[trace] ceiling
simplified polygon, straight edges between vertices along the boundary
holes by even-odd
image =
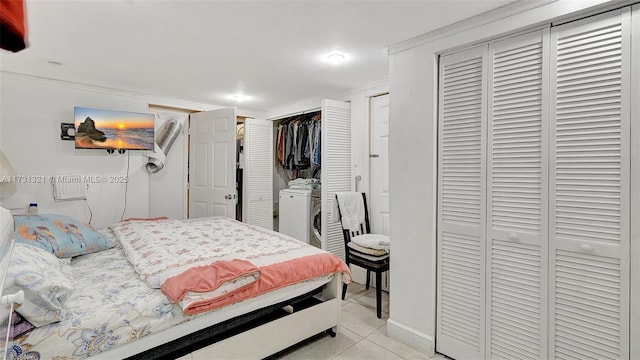
[[[319,1],[307,0],[289,1],[91,0],[27,0],[28,48],[18,53],[0,51],[0,70],[123,90],[150,95],[223,106],[241,106],[248,109],[263,110],[314,97],[328,96],[388,78],[387,48],[394,44],[509,3],[509,0]],[[336,50],[346,54],[346,61],[340,66],[327,64],[325,56]],[[239,93],[251,97],[240,104],[229,96]]]

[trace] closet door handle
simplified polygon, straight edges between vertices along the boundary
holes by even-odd
[[[509,240],[515,242],[519,242],[520,240],[519,235],[515,233],[511,233],[510,235],[509,233]]]
[[[370,154],[369,157],[372,158],[378,158],[381,156],[378,154]]]
[[[593,252],[594,249],[593,248],[590,244],[584,243],[580,245],[580,250],[583,250],[581,251],[589,253]]]

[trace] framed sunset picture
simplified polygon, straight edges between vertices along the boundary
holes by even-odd
[[[126,150],[154,150],[155,137],[154,124],[155,118],[153,114],[78,107],[74,107],[75,137],[75,148],[80,149],[103,149]]]

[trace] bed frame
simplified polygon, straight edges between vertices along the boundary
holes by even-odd
[[[134,342],[125,344],[91,358],[102,359],[186,359],[260,359],[276,353],[315,335],[325,332],[334,337],[339,330],[341,305],[342,273],[336,273],[330,282],[313,292],[230,319],[214,325],[204,316],[142,338]],[[4,282],[3,276],[8,268],[8,260],[13,243],[13,219],[7,220],[8,211],[0,207],[0,286],[0,295],[8,295],[2,293]],[[6,348],[3,343],[0,347],[4,359]]]
[[[336,274],[330,282],[316,291],[213,325],[208,324],[205,316],[148,336],[97,355],[91,359],[179,359],[183,360],[194,359],[261,359],[285,349],[315,335],[325,332],[331,336],[335,336],[339,330],[341,306],[342,274]]]

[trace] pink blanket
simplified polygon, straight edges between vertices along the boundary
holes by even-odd
[[[238,291],[256,281],[259,277],[260,273],[256,267],[250,262],[245,260],[234,259],[230,261],[222,260],[207,266],[200,266],[189,269],[178,275],[168,278],[161,286],[162,291],[175,303],[183,299],[189,292],[198,293],[209,293],[221,288],[220,294],[210,294],[214,296],[226,295]]]
[[[179,302],[188,291],[208,293],[231,281],[239,279],[252,274],[259,273],[257,279],[233,288],[232,290],[226,292],[222,291],[218,296],[206,296],[199,300],[190,300],[188,304],[182,304],[183,312],[188,315],[192,315],[215,309],[277,289],[310,279],[339,272],[350,274],[349,269],[343,261],[329,253],[321,253],[256,268],[246,261],[238,260],[221,264],[217,262],[208,267],[193,268],[169,279],[163,283],[161,290],[174,302]]]

